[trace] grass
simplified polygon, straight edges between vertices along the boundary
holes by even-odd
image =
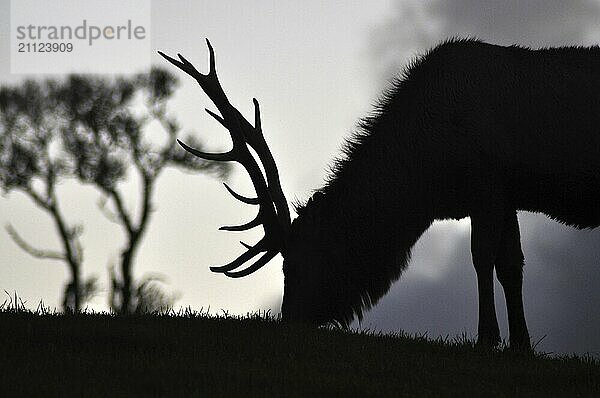
[[[316,329],[282,324],[265,314],[243,317],[213,316],[188,310],[177,313],[119,317],[108,314],[61,315],[40,309],[34,312],[16,308],[5,308],[0,311],[0,396],[120,397],[143,396],[213,397],[218,396],[301,396],[499,396],[600,396],[600,363],[595,359],[571,357],[551,358],[540,355],[526,355],[513,352],[479,349],[466,339],[437,341],[403,335],[387,335],[365,332],[349,332],[333,329]]]

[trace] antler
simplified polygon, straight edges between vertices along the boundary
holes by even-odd
[[[242,225],[221,227],[220,230],[235,231],[243,231],[262,225],[265,235],[254,247],[242,243],[248,250],[231,263],[221,266],[209,267],[214,272],[218,272],[234,278],[246,276],[262,267],[282,250],[290,227],[290,215],[286,200],[281,188],[278,171],[275,162],[262,133],[259,102],[253,98],[255,113],[254,127],[249,123],[235,107],[231,105],[222,88],[216,73],[214,51],[208,39],[206,39],[209,51],[209,74],[202,74],[187,60],[182,55],[178,54],[179,61],[159,51],[158,53],[168,61],[194,78],[216,106],[221,116],[205,108],[206,112],[214,118],[229,131],[233,144],[232,149],[224,153],[206,153],[190,147],[178,140],[179,144],[188,152],[205,160],[222,161],[235,161],[241,164],[247,171],[255,188],[257,198],[248,198],[240,195],[224,184],[229,193],[243,203],[260,206],[256,219]],[[256,152],[265,171],[266,180],[257,162],[249,150],[248,145]],[[261,253],[265,253],[250,266],[240,271],[234,271]]]

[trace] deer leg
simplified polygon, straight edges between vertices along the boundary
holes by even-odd
[[[500,337],[495,308],[494,298],[493,274],[495,258],[499,241],[503,217],[500,210],[490,209],[490,211],[480,214],[471,214],[471,221],[472,228],[471,235],[471,250],[473,262],[477,276],[478,288],[479,315],[478,332],[478,344],[485,346],[495,346],[500,342]]]
[[[516,211],[512,210],[505,215],[503,232],[500,245],[495,264],[497,276],[503,288],[506,301],[509,325],[510,347],[527,350],[531,350],[530,340],[525,318],[524,313],[522,294],[523,269],[524,259],[521,247],[519,226]]]

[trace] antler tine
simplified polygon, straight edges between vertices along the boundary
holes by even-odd
[[[197,150],[188,146],[184,143],[178,139],[177,140],[178,144],[184,149],[188,152],[196,156],[206,160],[219,161],[232,161],[236,160],[234,156],[233,151],[222,153],[208,153]]]
[[[256,271],[261,268],[268,263],[271,259],[277,255],[278,251],[267,251],[264,255],[259,258],[256,262],[247,268],[240,271],[233,272],[229,271],[224,272],[225,275],[231,278],[238,278],[246,276]]]
[[[233,197],[242,202],[248,204],[252,205],[256,205],[260,204],[260,202],[258,198],[249,198],[241,195],[236,192],[232,189],[225,183],[223,183],[223,184],[227,190]]]
[[[261,121],[260,108],[258,100],[255,98],[253,98],[253,102],[255,113],[254,112],[255,120],[255,124],[254,129],[262,134],[262,125]]]
[[[207,46],[209,50],[209,75],[212,74],[216,75],[215,59],[214,50],[208,38],[204,39],[206,40]]]
[[[250,248],[251,250],[252,246],[245,243],[246,242],[240,241],[240,244],[245,247],[245,248],[249,250]]]
[[[251,229],[262,224],[262,218],[260,212],[259,212],[257,216],[252,220],[249,222],[242,225],[232,226],[223,226],[219,228],[219,230],[230,231],[237,231],[237,232]]]
[[[252,134],[247,134],[247,142],[255,151],[258,155],[260,160],[264,167],[268,186],[271,197],[277,212],[277,218],[285,234],[287,232],[291,223],[289,210],[285,196],[282,190],[278,170],[275,161],[263,135],[259,102],[256,98],[252,98],[255,110],[255,123],[254,128],[250,127]]]
[[[210,267],[211,272],[223,273],[228,272],[240,267],[242,265],[253,258],[260,253],[265,251],[265,238],[263,237],[257,244],[250,248],[236,259],[229,263],[221,266],[214,266]]]
[[[200,74],[196,79],[202,88],[219,110],[225,118],[228,112],[228,108],[233,108],[229,102],[218,79],[216,68],[215,53],[210,41],[206,37],[206,41],[209,52],[209,71],[206,75]]]
[[[169,62],[185,72],[191,76],[197,79],[203,75],[188,61],[180,54],[177,54],[181,61],[175,59],[167,55],[160,51],[157,52]]]
[[[228,127],[226,124],[225,120],[220,116],[213,112],[209,109],[205,108],[205,111],[211,116],[215,119],[224,127],[228,129]]]

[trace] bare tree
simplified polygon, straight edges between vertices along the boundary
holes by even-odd
[[[125,242],[121,248],[118,272],[111,272],[111,304],[117,313],[130,313],[137,309],[134,297],[140,290],[133,277],[133,266],[137,252],[151,217],[154,191],[157,179],[164,168],[171,166],[186,170],[225,177],[230,168],[187,155],[174,144],[181,128],[167,110],[167,103],[178,83],[172,75],[162,69],[153,69],[149,72],[130,78],[111,79],[92,76],[71,75],[63,81],[49,80],[41,82],[28,81],[18,86],[0,88],[0,183],[5,193],[16,189],[29,196],[35,204],[51,215],[63,246],[61,251],[38,249],[26,242],[11,225],[6,227],[9,234],[22,249],[37,258],[60,260],[68,265],[72,277],[65,290],[65,308],[80,310],[83,298],[88,298],[97,285],[92,280],[81,282],[83,251],[79,238],[84,228],[80,225],[69,225],[59,206],[56,185],[61,179],[74,178],[84,184],[89,184],[98,189],[102,196],[99,202],[101,210],[108,219],[120,225],[125,234]],[[128,209],[120,186],[127,178],[131,168],[141,184],[139,212]],[[160,144],[147,139],[144,135],[151,121],[158,121],[164,130],[166,139]]]
[[[50,216],[59,235],[62,245],[60,250],[39,249],[26,242],[11,224],[6,225],[6,230],[19,247],[36,258],[63,261],[68,267],[70,274],[70,280],[65,287],[63,297],[63,306],[65,310],[78,311],[85,299],[92,294],[96,287],[95,278],[82,282],[81,269],[83,258],[83,251],[79,238],[83,230],[81,225],[68,223],[60,207],[56,189],[57,182],[69,175],[68,159],[62,154],[52,156],[52,144],[59,137],[59,121],[55,116],[56,102],[51,99],[51,94],[57,87],[55,82],[49,81],[42,84],[32,81],[28,81],[17,87],[3,87],[0,92],[0,184],[5,193],[15,190],[21,191]]]

